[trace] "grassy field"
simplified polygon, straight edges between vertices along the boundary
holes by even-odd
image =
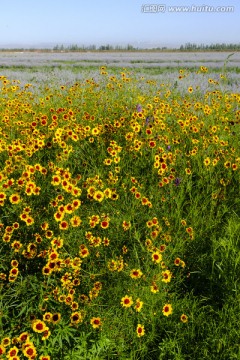
[[[234,57],[225,57],[221,67],[206,68],[206,64],[182,67],[175,65],[172,70],[162,66],[152,67],[148,61],[147,66],[138,67],[102,66],[96,62],[83,67],[61,57],[62,65],[30,63],[2,65],[0,107],[0,359],[79,360],[129,359],[170,360],[231,360],[240,358],[240,301],[239,286],[240,264],[240,107],[239,80],[231,62]],[[33,82],[26,82],[32,76]]]
[[[0,52],[0,66],[1,74],[5,76],[10,80],[18,79],[23,87],[27,82],[36,85],[47,85],[51,84],[51,86],[71,84],[80,81],[84,81],[88,78],[92,78],[96,81],[99,81],[99,65],[107,66],[109,76],[118,74],[121,70],[130,72],[132,77],[139,77],[144,76],[150,80],[156,80],[158,85],[166,84],[185,90],[190,86],[198,86],[201,91],[207,91],[208,85],[208,77],[202,78],[200,82],[197,73],[198,69],[203,65],[209,68],[208,74],[210,78],[217,80],[222,72],[228,72],[228,77],[224,84],[224,90],[235,92],[238,91],[240,80],[240,53],[218,52],[199,52],[195,53],[163,52],[84,52],[80,53],[58,52]],[[184,82],[179,80],[179,71],[182,67],[189,73]]]
[[[9,66],[14,65],[22,65],[29,66],[34,65],[41,66],[39,65],[61,64],[66,65],[70,64],[89,63],[94,65],[97,63],[101,65],[105,64],[119,66],[125,65],[133,67],[134,64],[141,66],[138,64],[152,64],[165,66],[170,65],[175,66],[183,63],[186,68],[189,64],[194,65],[194,62],[197,66],[206,65],[215,67],[219,67],[223,66],[224,62],[231,52],[162,52],[150,51],[146,52],[138,51],[114,52],[108,51],[96,52],[66,52],[62,51],[56,52],[44,52],[39,51],[31,52],[26,51],[20,52],[2,51],[4,52],[0,52],[1,65]],[[235,52],[228,63],[234,66],[239,66],[240,60],[240,52]]]

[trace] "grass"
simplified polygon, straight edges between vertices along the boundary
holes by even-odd
[[[162,84],[140,76],[138,72],[108,68],[102,66],[97,77],[60,85],[54,78],[46,84],[35,86],[12,81],[1,75],[0,176],[0,359],[78,360],[82,359],[181,360],[216,359],[223,360],[240,359],[239,335],[240,307],[239,281],[240,265],[240,191],[239,186],[240,146],[240,95],[225,88],[231,82],[226,70],[222,76],[209,77],[207,68],[203,66],[195,73],[196,83],[190,85],[191,73],[186,69],[181,69],[177,77]],[[204,81],[208,84],[204,92],[197,87]]]

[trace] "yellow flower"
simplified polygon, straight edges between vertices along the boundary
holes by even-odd
[[[181,322],[185,323],[188,322],[188,316],[184,314],[182,314],[180,318]]]
[[[90,321],[90,323],[94,329],[98,328],[102,325],[101,320],[101,318],[99,317],[93,317]]]
[[[70,319],[72,324],[77,324],[81,322],[82,322],[83,318],[82,319],[82,314],[79,312],[75,312],[71,314]],[[95,323],[94,326],[96,326]]]
[[[58,175],[54,175],[53,177],[52,175],[52,179],[51,183],[52,185],[57,186],[61,183],[61,177]]]
[[[54,217],[57,222],[62,221],[64,217],[64,212],[59,212],[59,211],[55,213],[54,212]]]
[[[186,168],[185,171],[187,175],[190,175],[192,173],[190,168]]]
[[[229,168],[231,167],[231,162],[227,161],[224,163],[224,167],[228,169]]]
[[[160,263],[162,260],[162,255],[157,251],[155,252],[153,252],[152,255],[152,261],[155,263]]]
[[[154,282],[153,282],[150,288],[150,289],[152,293],[156,293],[159,292],[159,289],[156,283]]]
[[[12,267],[9,273],[9,276],[12,276],[17,277],[19,271],[17,267],[13,267],[13,269]]]
[[[176,259],[175,257],[174,264],[176,266],[180,266],[181,262],[181,260],[178,256]]]
[[[26,225],[29,226],[33,224],[34,223],[34,219],[30,216],[27,216],[26,220],[25,221]]]
[[[28,341],[30,342],[25,343],[23,347],[23,351],[22,349],[24,355],[28,358],[35,358],[37,353],[36,354],[36,350],[32,342]]]
[[[11,344],[11,340],[10,337],[6,337],[2,339],[1,344],[2,346],[7,347]],[[0,354],[1,356],[1,351]]]
[[[127,308],[131,306],[133,303],[132,297],[127,295],[125,295],[121,300],[121,304],[122,306]]]
[[[33,330],[38,333],[40,333],[44,332],[46,328],[46,324],[42,321],[37,319],[33,321],[32,326]]]
[[[137,336],[140,337],[144,335],[145,334],[145,330],[143,325],[139,324],[137,326],[136,333],[137,331]]]
[[[6,195],[5,193],[1,192],[0,193],[0,200],[3,201],[5,200],[7,196]]]
[[[17,356],[19,349],[15,346],[11,348],[10,349],[8,352],[7,356],[8,358],[12,358],[16,356]]]
[[[172,274],[171,273],[169,270],[165,270],[167,271],[163,271],[162,274],[163,278],[162,279],[163,282],[168,283],[171,281]]]
[[[106,188],[104,191],[104,194],[107,198],[111,198],[112,192],[110,188]]]
[[[14,250],[14,252],[18,252],[22,246],[22,245],[19,241],[15,240],[11,243],[12,250],[13,248]]]
[[[108,166],[111,165],[112,161],[112,159],[108,158],[106,158],[106,160],[105,158],[103,163]]]
[[[5,354],[6,350],[4,346],[1,344],[0,345],[0,356],[4,354]]]
[[[59,223],[59,228],[62,230],[67,230],[69,226],[67,221],[63,220],[64,221],[61,221],[60,225]]]
[[[52,317],[52,313],[48,312],[46,312],[45,314],[44,312],[43,319],[43,320],[47,322],[51,322]]]
[[[118,262],[115,260],[113,259],[109,261],[107,265],[109,270],[112,271],[116,271],[118,267]]]
[[[30,340],[29,339],[30,336],[28,332],[24,332],[20,334],[18,338],[18,340],[21,344],[22,343]]]
[[[98,190],[96,192],[95,190],[93,197],[96,201],[101,202],[104,198],[104,193],[102,191]]]
[[[81,225],[82,221],[79,216],[75,216],[70,219],[70,224],[71,222],[72,227],[77,227]]]
[[[208,157],[204,159],[204,164],[205,166],[209,166],[211,163],[211,161],[209,157]]]
[[[43,336],[42,335],[42,340],[46,340],[50,337],[51,333],[51,332],[47,326],[42,334]]]
[[[80,246],[80,250],[79,253],[80,257],[84,258],[88,256],[89,255],[89,251],[87,247],[84,245],[82,246]]]
[[[143,304],[143,300],[142,302],[139,298],[136,300],[135,310],[138,312],[140,312],[142,308]]]
[[[162,311],[163,313],[163,315],[168,316],[172,314],[173,310],[171,304],[165,304]]]
[[[9,197],[9,201],[13,204],[18,204],[21,200],[20,196],[17,194],[13,194]]]
[[[140,278],[143,274],[140,269],[133,269],[132,271],[131,269],[130,276],[132,279],[136,279]]]
[[[109,227],[109,221],[110,220],[106,219],[102,221],[101,224],[101,228],[106,229]]]
[[[72,204],[68,203],[69,204],[65,205],[64,209],[67,214],[71,214],[74,210],[74,206]]]
[[[82,202],[78,199],[74,199],[76,200],[73,200],[72,204],[74,208],[74,211],[78,209],[80,207],[81,203]]]
[[[131,225],[131,223],[127,221],[124,220],[122,224],[123,230],[126,231],[129,229],[130,229]]]
[[[186,220],[182,219],[184,220],[181,220],[181,224],[184,226],[186,226],[187,222],[186,224]]]
[[[56,324],[60,322],[61,318],[61,314],[59,313],[54,313],[52,316],[51,322],[54,324]]]

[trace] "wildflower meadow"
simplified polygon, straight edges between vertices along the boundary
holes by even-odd
[[[239,292],[240,256],[240,93],[229,91],[227,72],[217,73],[214,78],[210,77],[207,67],[201,66],[195,71],[196,83],[190,84],[184,89],[189,73],[187,69],[180,69],[176,80],[183,84],[183,88],[170,83],[160,83],[122,68],[110,75],[107,67],[101,65],[97,77],[66,84],[51,83],[38,86],[1,76],[0,107],[0,359],[9,360],[29,359],[50,360],[110,359],[189,360],[231,360],[240,358],[240,296]],[[204,80],[207,84],[204,92],[200,87]]]

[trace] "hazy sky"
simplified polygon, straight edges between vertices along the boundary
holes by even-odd
[[[236,0],[176,0],[162,0],[158,1],[140,0],[41,0],[0,0],[0,47],[20,45],[37,46],[49,43],[53,44],[104,45],[108,43],[114,45],[130,43],[139,46],[148,44],[155,46],[179,46],[188,42],[209,44],[214,43],[240,43],[240,2]],[[230,12],[226,11],[208,11],[204,6],[211,8],[224,7],[234,6],[234,11]],[[173,11],[173,6],[184,7],[189,6],[192,11]]]

